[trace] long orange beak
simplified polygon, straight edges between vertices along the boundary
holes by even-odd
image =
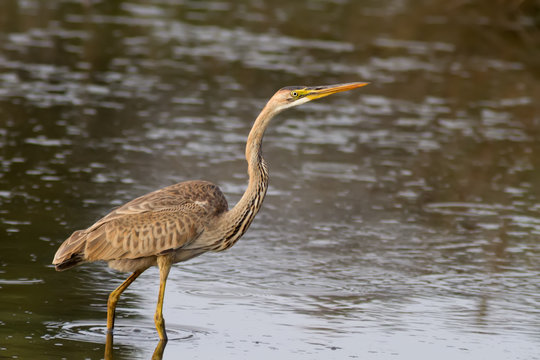
[[[350,83],[347,83],[331,85],[310,87],[303,89],[306,93],[305,97],[306,97],[312,100],[324,97],[333,94],[340,92],[346,91],[365,86],[369,84],[368,82],[354,82]]]

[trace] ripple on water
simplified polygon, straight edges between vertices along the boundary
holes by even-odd
[[[484,216],[489,215],[493,216],[498,214],[501,210],[515,210],[513,207],[500,205],[500,204],[471,203],[459,202],[445,202],[443,203],[432,203],[425,206],[425,211],[447,215],[477,216]]]
[[[0,279],[0,285],[31,285],[44,283],[44,279],[35,279],[21,278],[19,279]]]
[[[340,180],[352,180],[370,182],[375,182],[375,176],[361,175],[358,166],[353,164],[344,164],[325,162],[307,162],[302,165],[302,173],[306,174],[306,176],[315,177],[323,177],[334,178]]]
[[[46,340],[57,339],[72,340],[93,343],[103,343],[107,334],[107,330],[103,323],[89,322],[71,322],[67,323],[57,322],[51,322],[46,324],[49,334],[42,336]],[[114,332],[114,337],[115,343],[136,344],[143,342],[150,342],[154,343],[156,340],[156,329],[152,326],[143,326],[132,324],[130,325],[115,325]],[[180,328],[168,325],[167,328],[167,335],[169,340],[185,340],[194,339],[202,335],[207,335],[208,331],[204,329],[184,326]]]

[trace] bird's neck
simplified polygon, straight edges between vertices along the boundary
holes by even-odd
[[[247,189],[236,205],[229,211],[225,215],[224,222],[228,225],[223,245],[219,250],[224,250],[234,244],[247,230],[261,206],[266,194],[268,186],[268,170],[265,162],[262,156],[262,142],[265,131],[271,119],[276,114],[269,111],[267,106],[261,112],[255,121],[248,137],[246,145],[246,159],[248,163],[248,169],[249,181]]]

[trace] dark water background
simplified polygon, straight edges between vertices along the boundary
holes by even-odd
[[[540,359],[540,5],[534,1],[430,1],[399,0],[237,1],[142,0],[124,1],[66,0],[1,0],[0,15],[0,359],[100,359],[104,353],[107,296],[126,276],[92,263],[60,274],[49,265],[57,247],[74,230],[86,227],[115,206],[154,189],[187,179],[205,179],[218,183],[234,205],[246,187],[245,140],[254,117],[274,91],[285,85],[315,85],[369,80],[370,86],[315,102],[287,112],[273,123],[265,139],[265,156],[270,165],[270,189],[263,208],[247,234],[232,250],[218,254],[207,254],[172,269],[163,309],[170,338],[162,358],[239,359]],[[132,285],[118,304],[114,359],[149,359],[158,341],[152,320],[158,287],[157,269],[151,269]]]

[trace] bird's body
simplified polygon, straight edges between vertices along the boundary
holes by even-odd
[[[85,230],[76,231],[60,246],[52,262],[58,271],[65,270],[84,262],[107,261],[111,268],[134,273],[109,296],[107,326],[110,331],[114,325],[114,311],[120,294],[148,267],[157,265],[160,270],[160,288],[155,320],[160,338],[166,340],[166,336],[162,311],[165,283],[172,264],[190,259],[208,251],[221,251],[229,248],[245,233],[262,205],[268,186],[268,171],[262,155],[262,139],[270,120],[281,111],[317,98],[366,85],[366,83],[351,83],[328,86],[310,87],[289,87],[280,89],[269,101],[257,118],[250,132],[246,146],[246,159],[248,163],[249,184],[243,196],[235,206],[229,210],[226,198],[217,185],[204,181],[186,181],[163,188],[135,199],[114,210]]]
[[[216,185],[205,181],[186,181],[163,188],[135,199],[114,210],[87,229],[74,232],[62,245],[54,260],[59,262],[58,269],[63,270],[79,264],[80,262],[102,260],[108,262],[110,267],[119,271],[130,272],[156,265],[157,256],[172,252],[174,253],[174,262],[187,260],[206,251],[219,249],[219,240],[224,236],[213,231],[218,221],[228,210],[228,205],[224,195]]]

